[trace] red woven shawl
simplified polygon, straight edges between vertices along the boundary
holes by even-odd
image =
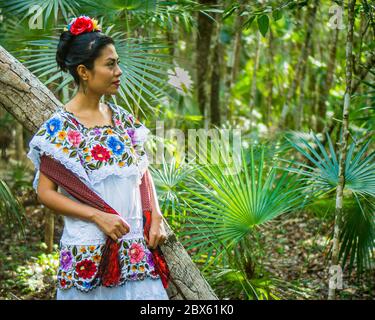
[[[120,215],[110,206],[98,195],[93,191],[73,173],[58,161],[44,154],[41,156],[40,171],[58,185],[67,191],[70,195],[84,203],[107,213]],[[111,238],[107,237],[96,277],[101,279],[102,286],[114,286],[118,284],[120,279],[121,274],[119,256],[119,244]],[[151,224],[151,186],[149,180],[148,175],[144,173],[140,187],[143,214],[144,234],[148,237]],[[170,277],[169,269],[166,262],[163,254],[159,246],[155,249],[150,249],[153,257],[156,272],[160,275],[164,288],[167,288]]]

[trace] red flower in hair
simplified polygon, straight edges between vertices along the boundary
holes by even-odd
[[[68,30],[74,35],[78,35],[82,33],[89,32],[93,31],[94,27],[94,25],[92,19],[86,16],[81,16],[77,18],[69,25]]]

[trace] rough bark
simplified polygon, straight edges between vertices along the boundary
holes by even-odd
[[[198,103],[201,115],[205,116],[207,112],[208,95],[207,90],[207,77],[209,65],[209,56],[211,40],[213,30],[213,26],[214,22],[200,11],[198,14],[198,25],[196,43],[196,50],[197,54],[196,59],[197,85]],[[200,0],[199,3],[204,4],[215,4],[217,1],[209,0]]]
[[[9,112],[26,128],[31,132],[35,132],[41,125],[46,120],[51,116],[57,107],[61,104],[47,87],[43,84],[17,60],[2,47],[0,45],[0,106],[5,108]],[[202,276],[198,268],[192,261],[188,254],[181,244],[177,240],[175,235],[165,219],[163,218],[164,225],[168,236],[167,241],[161,247],[171,271],[172,279],[170,286],[167,290],[169,295],[170,299],[180,299],[199,300],[204,299],[216,301],[217,297],[207,282]]]
[[[16,158],[19,162],[20,161],[23,159],[24,153],[24,148],[23,129],[23,125],[18,122],[17,121],[15,128],[15,144]]]
[[[220,96],[220,88],[222,56],[222,47],[220,41],[220,32],[221,26],[220,17],[217,13],[216,18],[218,22],[215,26],[215,30],[213,40],[212,60],[211,67],[212,65],[211,79],[211,88],[210,111],[210,116],[211,124],[219,126],[221,121]]]

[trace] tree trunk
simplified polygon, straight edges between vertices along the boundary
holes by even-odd
[[[15,156],[18,161],[21,161],[23,158],[25,153],[24,148],[23,129],[23,127],[21,123],[17,122],[15,128],[15,152],[16,152]]]
[[[212,60],[211,67],[212,65],[211,74],[211,88],[210,111],[210,121],[212,125],[219,126],[221,121],[220,96],[220,80],[221,76],[222,54],[222,47],[220,41],[220,37],[221,23],[219,14],[215,14],[217,22],[215,26],[215,30],[213,40]]]
[[[274,53],[273,34],[272,27],[270,24],[269,29],[269,36],[268,65],[269,70],[268,71],[268,86],[267,84],[269,94],[268,95],[267,99],[266,114],[264,118],[266,120],[264,120],[267,126],[270,126],[272,121],[271,120],[271,115],[273,107],[273,92],[275,71],[274,62]]]
[[[319,0],[314,0],[311,6],[308,10],[306,14],[306,32],[305,41],[303,46],[296,66],[295,67],[296,72],[289,90],[288,93],[287,98],[285,101],[281,115],[280,124],[279,124],[281,128],[285,128],[286,122],[287,117],[290,111],[290,104],[293,98],[295,98],[296,93],[299,86],[300,79],[304,74],[305,67],[309,53],[310,44],[312,36],[317,9],[319,4]]]
[[[240,10],[236,18],[234,28],[235,33],[232,48],[227,54],[228,58],[226,70],[225,75],[225,93],[224,100],[226,104],[225,108],[224,108],[226,120],[231,121],[233,111],[232,108],[232,104],[230,100],[232,88],[237,76],[240,63],[241,42],[242,36],[242,26],[244,19],[240,14],[244,6],[244,1],[240,0]]]
[[[2,47],[0,45],[0,107],[3,107],[15,117],[21,124],[31,132],[35,132],[53,113],[57,107],[62,106],[61,104],[45,85]],[[176,237],[165,219],[163,218],[164,225],[168,236],[167,241],[160,247],[164,253],[173,278],[167,291],[170,299],[198,299],[216,300],[217,297],[207,282],[202,276],[199,270],[181,244],[177,241]]]
[[[45,229],[44,242],[46,243],[47,247],[47,253],[52,253],[53,249],[54,229],[54,214],[49,208],[45,207],[44,206],[45,218]]]
[[[317,131],[320,132],[324,130],[325,120],[327,109],[326,103],[328,99],[330,89],[332,85],[335,68],[337,47],[339,35],[339,29],[338,27],[334,29],[333,40],[331,48],[328,62],[327,71],[326,77],[322,78],[320,92],[318,103],[317,122]]]
[[[260,37],[260,30],[255,33],[257,34],[256,39],[255,55],[254,59],[253,72],[251,84],[250,95],[249,99],[250,119],[250,130],[252,130],[253,124],[254,122],[255,124],[253,113],[255,103],[257,86],[256,87],[257,79],[257,72],[259,64],[259,59],[261,42]]]
[[[198,16],[198,26],[196,42],[196,50],[197,54],[196,59],[197,85],[198,103],[201,115],[205,116],[207,114],[208,92],[207,94],[208,67],[210,48],[213,25],[214,22],[205,15],[199,11]],[[204,4],[213,4],[217,1],[208,0],[200,0],[199,3]]]
[[[353,33],[355,16],[354,15],[354,9],[356,0],[351,0],[348,5],[348,31],[346,45],[346,89],[344,97],[342,129],[342,140],[339,144],[340,149],[339,152],[339,171],[338,176],[339,180],[336,192],[335,223],[334,230],[331,263],[331,267],[337,268],[339,261],[339,238],[341,230],[343,207],[343,194],[345,183],[345,165],[347,153],[347,148],[349,132],[349,114],[350,102],[352,91],[352,84],[353,62],[352,58],[353,40]],[[336,287],[329,285],[328,300],[336,299]]]

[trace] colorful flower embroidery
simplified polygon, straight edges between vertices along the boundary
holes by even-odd
[[[130,262],[133,263],[137,263],[142,260],[145,254],[142,245],[141,245],[137,243],[133,243],[130,248]]]
[[[93,131],[95,135],[101,135],[101,130],[98,128],[94,128]]]
[[[69,159],[69,162],[76,162],[79,166],[84,169],[80,176],[87,174],[89,179],[92,175],[94,180],[97,178],[91,174],[103,167],[114,166],[121,168],[140,164],[145,154],[143,143],[137,135],[137,129],[143,126],[138,120],[129,113],[119,107],[112,106],[113,115],[112,119],[115,126],[106,126],[89,128],[85,128],[79,121],[75,119],[73,114],[63,110],[45,123],[35,135],[42,136],[45,141],[50,143],[56,151],[61,153]]]
[[[97,268],[95,264],[92,260],[87,259],[80,262],[76,265],[76,270],[78,277],[85,279],[89,279],[93,277],[97,271]]]
[[[72,143],[74,147],[78,147],[81,141],[81,135],[79,131],[75,130],[70,130],[68,133],[68,140]]]
[[[123,152],[125,147],[123,143],[119,140],[113,136],[108,139],[108,145],[111,149],[116,155],[122,155]]]
[[[110,153],[109,155],[108,149],[99,145],[95,145],[91,150],[91,154],[95,160],[102,161],[107,161],[110,157]]]
[[[57,277],[59,289],[67,289],[73,286],[82,291],[86,292],[100,285],[100,279],[95,277],[98,271],[99,265],[104,244],[94,246],[92,245],[61,245],[60,250],[60,264]],[[127,281],[142,280],[149,276],[152,279],[159,279],[160,277],[156,271],[154,265],[151,252],[147,247],[144,238],[136,238],[134,239],[123,239],[120,243],[120,252],[119,250],[121,272],[120,285],[125,284]]]
[[[133,146],[135,143],[135,130],[133,129],[127,129],[127,132],[129,136],[131,139]]]
[[[61,140],[65,139],[66,135],[67,135],[65,131],[60,131],[58,134],[58,138]]]
[[[152,254],[149,250],[146,254],[146,260],[150,267],[154,267],[154,262],[152,256]]]
[[[73,259],[72,255],[70,251],[65,250],[61,252],[60,263],[63,270],[65,271],[69,270],[72,266],[72,263]]]
[[[56,118],[51,118],[46,124],[46,128],[49,135],[54,136],[61,128],[61,122],[60,120]]]

